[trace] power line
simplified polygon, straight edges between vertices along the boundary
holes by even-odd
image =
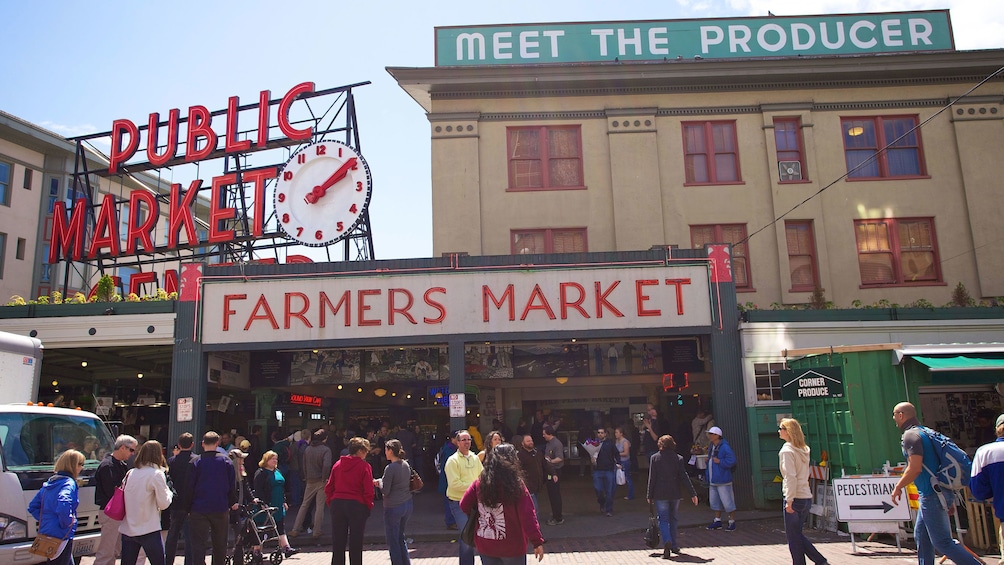
[[[952,100],[932,115],[878,150],[873,155],[826,185],[762,227],[758,229],[740,241],[732,245],[738,245],[745,244],[755,235],[772,226],[837,183],[843,180],[858,170],[871,163],[903,139],[909,136],[927,124],[960,101],[967,97],[980,87],[1004,71],[1003,66],[980,81],[961,96]]]

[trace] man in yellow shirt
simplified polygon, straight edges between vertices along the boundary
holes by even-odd
[[[460,508],[459,502],[468,488],[481,473],[483,469],[481,461],[471,449],[472,439],[469,431],[463,430],[458,433],[457,438],[458,451],[450,456],[445,465],[445,472],[447,480],[447,497],[449,501],[451,511],[456,520],[458,529],[462,532],[469,517]],[[459,565],[474,565],[474,548],[458,539],[459,549]]]

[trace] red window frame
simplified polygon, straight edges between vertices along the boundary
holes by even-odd
[[[515,255],[539,253],[565,253],[588,252],[587,228],[542,228],[540,229],[523,229],[510,231],[511,254]],[[532,236],[540,238],[543,244],[543,249],[538,249],[539,242],[529,242],[534,244],[534,248],[519,247],[518,237],[523,236]],[[577,237],[581,235],[581,249],[567,250],[563,237]]]
[[[943,284],[934,218],[891,218],[858,220],[854,222],[861,287]],[[925,266],[925,256],[929,256]]]
[[[928,178],[920,129],[915,127],[920,123],[918,115],[892,115],[890,116],[861,116],[841,118],[841,130],[849,181],[866,180]],[[882,151],[886,146],[894,141],[897,143]],[[916,170],[906,171],[902,170],[908,166]]]
[[[778,165],[778,171],[780,171],[780,161],[796,161],[800,163],[801,179],[797,180],[781,180],[779,175],[779,183],[788,184],[809,182],[804,150],[800,117],[773,118],[776,154]]]
[[[718,121],[681,122],[681,128],[683,139],[684,165],[687,185],[730,184],[742,184],[742,180],[740,168],[736,122],[732,120],[722,120]],[[730,168],[722,159],[732,159],[732,165],[730,174],[723,174]],[[728,128],[728,132],[724,133],[717,128]],[[693,145],[690,138],[700,136],[700,139],[693,139]],[[723,166],[719,168],[720,161]]]
[[[733,278],[737,291],[743,291],[750,292],[755,290],[752,284],[751,268],[749,258],[746,224],[704,224],[704,225],[690,225],[691,243],[692,248],[702,248],[709,243],[732,243],[732,264]],[[702,232],[708,235],[700,238]],[[736,237],[728,237],[731,233]],[[741,241],[745,243],[737,243]]]
[[[584,181],[581,126],[573,125],[570,126],[506,127],[507,149],[508,191],[573,190],[585,189]],[[574,154],[564,155],[552,155],[555,149],[551,145],[551,132],[574,132]],[[536,152],[521,153],[522,146],[519,137],[521,133],[535,133],[537,137]],[[566,173],[571,172],[575,184],[558,184],[554,168],[562,165]],[[523,180],[526,175],[539,175],[539,182],[535,180]],[[537,163],[537,172],[524,172],[519,169],[533,169]]]
[[[819,280],[817,253],[814,232],[813,220],[793,220],[785,222],[785,229],[786,241],[789,264],[789,278],[791,286],[791,291],[803,292],[808,291],[813,291],[820,285]],[[796,276],[796,272],[802,272],[807,268],[810,279],[809,283],[797,283],[796,280],[801,281],[804,277]]]

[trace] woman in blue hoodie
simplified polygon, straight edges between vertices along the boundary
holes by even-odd
[[[72,542],[77,523],[78,491],[76,479],[85,462],[85,457],[80,451],[70,449],[62,453],[54,465],[55,474],[43,485],[28,506],[28,511],[39,523],[39,533],[65,540],[49,563],[61,565],[72,565]]]

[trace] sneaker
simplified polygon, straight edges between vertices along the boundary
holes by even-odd
[[[548,526],[552,526],[561,525],[564,523],[564,519],[556,520],[552,518],[546,522]]]
[[[296,538],[299,534],[300,533],[296,530],[291,530],[287,532],[287,536]]]
[[[457,524],[447,524],[446,527],[446,529],[451,530],[457,530],[458,528]]]
[[[284,557],[288,558],[298,553],[300,551],[290,546],[283,549],[283,551]]]
[[[707,530],[712,530],[721,529],[723,526],[721,521],[720,520],[716,520],[706,527]]]
[[[736,525],[735,521],[730,521],[725,529],[725,530],[730,532],[735,531],[736,527]]]
[[[605,515],[607,517],[613,517],[613,516],[612,512],[606,512]]]
[[[679,555],[680,553],[681,555],[681,548],[677,546],[671,548],[671,552]]]

